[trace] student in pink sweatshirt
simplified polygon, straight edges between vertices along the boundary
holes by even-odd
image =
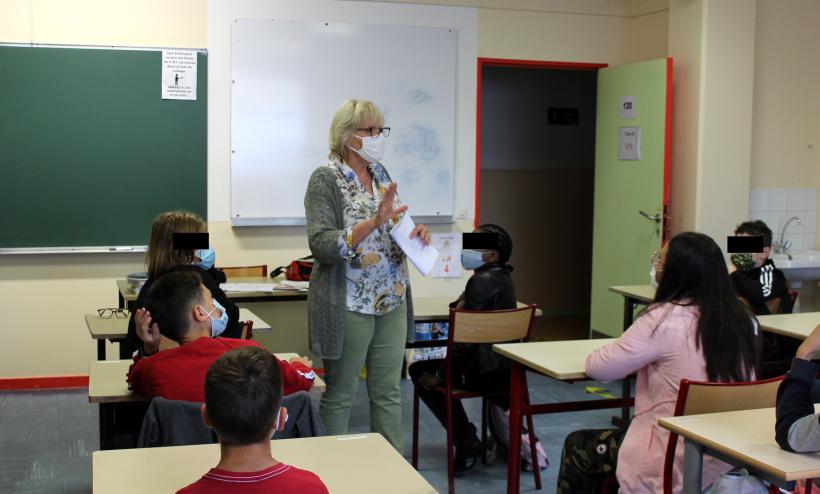
[[[620,338],[590,354],[586,361],[586,374],[594,379],[609,382],[636,373],[635,416],[626,431],[576,431],[566,438],[558,480],[557,494],[597,492],[597,485],[607,474],[615,470],[621,493],[663,493],[663,465],[669,432],[657,425],[657,419],[673,415],[681,379],[728,382],[754,379],[756,322],[751,312],[735,297],[721,250],[711,238],[703,234],[687,232],[675,236],[653,262],[659,284],[654,301]],[[709,485],[730,466],[707,458],[704,464],[703,485]],[[673,478],[673,491],[681,492],[683,447],[679,443]]]

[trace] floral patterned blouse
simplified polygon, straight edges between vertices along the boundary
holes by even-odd
[[[397,218],[374,230],[354,248],[351,246],[353,226],[376,215],[382,196],[391,182],[383,167],[379,164],[370,164],[369,169],[372,180],[373,196],[369,193],[354,171],[345,163],[333,161],[326,165],[333,169],[344,203],[345,235],[339,237],[339,247],[342,255],[347,261],[346,277],[347,309],[356,313],[379,315],[386,314],[399,307],[404,301],[409,279],[405,256],[399,246],[394,243],[389,233],[391,226],[400,219]],[[400,204],[397,197],[394,204]]]

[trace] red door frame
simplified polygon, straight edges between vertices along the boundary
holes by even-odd
[[[479,58],[477,60],[477,95],[476,118],[476,154],[475,177],[475,195],[474,226],[477,227],[480,223],[479,217],[480,209],[480,163],[481,121],[482,79],[482,70],[484,66],[553,69],[576,70],[596,70],[609,66],[605,63],[588,63],[508,59],[492,58]]]

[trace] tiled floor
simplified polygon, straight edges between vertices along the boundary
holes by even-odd
[[[55,391],[12,392],[0,393],[0,492],[42,493],[72,493],[91,492],[91,454],[99,446],[97,406],[87,403],[86,389]],[[613,410],[536,416],[535,421],[536,429],[552,465],[542,473],[543,490],[535,491],[531,474],[522,474],[522,492],[554,493],[561,448],[566,433],[577,429],[608,427]],[[421,420],[420,473],[440,492],[447,492],[447,483],[444,433],[437,421],[422,404]],[[456,491],[460,493],[504,493],[506,486],[506,464],[500,462],[489,466],[479,465],[474,469],[456,478]],[[592,382],[569,385],[538,376],[530,376],[532,401],[548,401],[585,399],[584,387],[599,384]],[[363,432],[369,429],[366,389],[362,384],[354,407],[351,432]],[[412,388],[408,380],[402,383],[404,404],[404,420],[406,432],[406,449],[409,459],[412,409]],[[468,400],[465,404],[470,416],[480,420],[480,400]],[[602,385],[616,394],[620,387],[619,383]]]

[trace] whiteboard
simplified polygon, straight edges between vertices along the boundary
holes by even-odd
[[[328,161],[328,136],[331,120],[338,106],[347,98],[371,99],[384,113],[385,126],[391,127],[383,163],[398,186],[399,199],[409,206],[410,215],[429,221],[452,221],[454,202],[456,35],[455,29],[304,21],[258,20],[235,20],[231,34],[231,217],[233,225],[283,225],[304,224],[304,195],[311,172]]]

